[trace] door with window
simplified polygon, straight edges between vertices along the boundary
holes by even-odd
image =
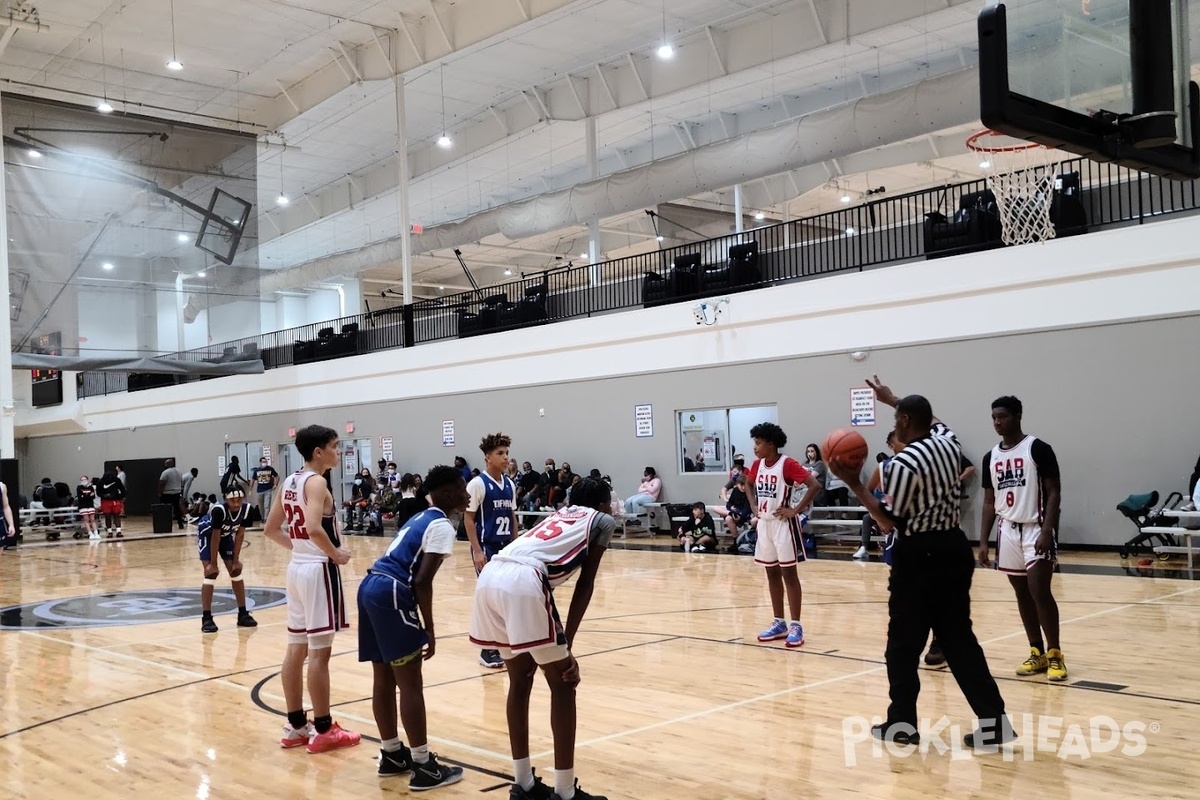
[[[339,480],[336,474],[332,476],[334,485],[340,486],[341,496],[338,500],[339,505],[351,499],[354,479],[363,467],[367,467],[374,475],[375,469],[372,451],[372,440],[368,438],[362,439],[341,439],[341,463],[340,467],[341,479]]]

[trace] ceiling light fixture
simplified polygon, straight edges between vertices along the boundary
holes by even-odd
[[[453,144],[452,139],[447,135],[446,128],[445,94],[444,83],[444,61],[439,70],[441,104],[442,126],[442,132],[437,141],[437,145],[443,149],[449,149]]]
[[[107,100],[101,100],[97,105],[97,110],[101,113],[107,114],[113,112],[114,108]]]
[[[840,199],[841,203],[845,204],[849,204],[851,201],[851,197],[847,194],[843,194]]]
[[[203,271],[200,271],[195,275],[199,278],[205,278],[206,276],[206,271],[201,270]]]
[[[757,221],[761,221],[765,219],[765,214],[762,212],[756,212],[754,215],[754,219]]]
[[[102,268],[106,271],[110,271],[114,269],[114,265],[110,262],[105,262],[102,264]]]
[[[674,57],[675,51],[667,36],[666,11],[666,0],[663,0],[662,7],[662,43],[657,49],[657,56],[663,60],[668,60]]]
[[[181,243],[185,243],[189,241],[190,237],[186,234],[181,232],[177,236],[177,240]]]
[[[588,254],[586,253],[581,253],[579,257],[582,259],[586,259],[588,258]]]
[[[36,159],[41,157],[42,155],[38,150],[31,148],[28,151],[28,155],[32,158]]]
[[[846,236],[852,236],[857,233],[856,229],[852,226],[848,226],[845,230]]]
[[[281,192],[276,199],[277,206],[286,206],[291,202],[287,195]]]
[[[979,164],[980,169],[990,169],[992,165],[990,160],[984,159]]]
[[[507,276],[511,276],[513,273],[511,269],[505,269],[504,271],[504,275]]]
[[[172,48],[172,56],[170,60],[166,62],[166,67],[173,71],[179,71],[183,69],[183,64],[177,59],[175,28],[174,5],[174,0],[170,0],[170,17]]]

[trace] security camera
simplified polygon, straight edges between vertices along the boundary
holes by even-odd
[[[705,320],[703,309],[705,307],[701,306],[696,306],[693,310],[694,315],[696,324],[699,325],[703,324]]]

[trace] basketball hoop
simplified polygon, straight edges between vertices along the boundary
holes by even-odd
[[[982,165],[989,170],[986,181],[995,198],[1002,225],[1002,239],[1008,246],[1052,239],[1057,234],[1051,219],[1052,203],[1060,168],[1061,154],[1043,145],[1014,138],[986,128],[970,136],[965,143],[969,149],[986,157]]]

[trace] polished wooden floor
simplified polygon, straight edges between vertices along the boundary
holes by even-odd
[[[803,565],[807,643],[799,652],[753,640],[770,616],[761,572],[748,557],[614,549],[607,556],[578,644],[582,671],[577,772],[585,789],[615,798],[1072,798],[1193,797],[1200,782],[1200,582],[1068,572],[1056,578],[1071,680],[1063,686],[1012,675],[1027,651],[1010,590],[1001,574],[978,571],[974,591],[975,626],[1019,729],[1026,713],[1052,730],[1017,756],[878,751],[843,734],[885,710],[887,688],[882,666],[887,567],[826,558]],[[317,756],[277,747],[283,702],[277,672],[285,641],[283,606],[257,611],[258,629],[237,629],[231,616],[219,616],[220,634],[202,636],[198,619],[107,627],[0,630],[0,798],[205,798],[240,797],[372,798],[407,793],[406,779],[375,776],[376,744]],[[466,635],[474,576],[461,544],[436,581],[435,614],[441,637],[436,657],[425,666],[433,749],[468,769],[463,783],[435,792],[437,797],[506,797],[509,762],[504,716],[506,677],[479,667]],[[0,607],[110,592],[198,587],[200,573],[191,536],[97,544],[70,542],[0,553]],[[369,669],[357,662],[354,630],[335,642],[333,665],[335,714],[344,726],[373,736]],[[948,670],[924,670],[920,714],[934,724],[944,715],[966,731],[970,713]],[[253,533],[244,555],[249,586],[282,587],[287,554]],[[1091,746],[1091,720],[1107,716],[1120,726],[1144,724],[1145,752],[1082,752]],[[533,700],[534,766],[549,779],[551,765],[547,694],[540,687]],[[354,560],[346,574],[349,595],[386,540],[353,538]],[[1070,557],[1103,568],[1120,564],[1115,555]]]

